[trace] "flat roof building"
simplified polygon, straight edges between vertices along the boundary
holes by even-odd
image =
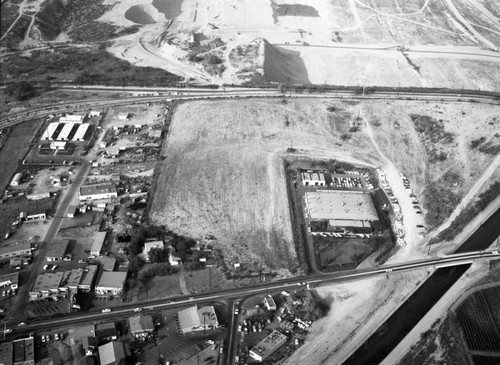
[[[264,303],[267,309],[270,310],[276,310],[277,308],[276,304],[272,296],[270,295],[266,295],[264,298]]]
[[[96,295],[102,296],[106,296],[121,295],[123,291],[123,287],[127,276],[127,272],[113,272],[103,271],[96,285],[95,291]]]
[[[264,361],[277,350],[285,344],[287,340],[286,336],[280,332],[275,330],[260,342],[253,348],[250,350],[249,355],[253,358],[258,361]]]
[[[34,352],[34,340],[33,336],[28,338],[20,339],[12,341],[13,349],[13,360],[12,365],[35,365]]]
[[[36,280],[30,292],[30,300],[35,300],[39,298],[44,298],[53,295],[59,294],[60,286],[65,272],[55,272],[53,273],[47,273],[39,274],[36,278]]]
[[[77,114],[68,114],[64,116],[62,116],[60,117],[59,122],[62,123],[83,123],[85,118],[85,115]]]
[[[74,269],[65,271],[63,278],[60,284],[60,289],[66,293],[73,294],[77,294],[79,285],[83,276],[83,269],[79,268],[80,269]]]
[[[178,311],[179,325],[180,329],[182,333],[186,333],[214,329],[219,327],[218,320],[213,306],[206,306],[199,308],[195,305],[179,312]]]
[[[99,256],[102,250],[103,244],[104,246],[105,239],[107,232],[96,232],[92,239],[93,240],[92,245],[90,251],[90,255]]]
[[[10,261],[11,258],[23,256],[27,256],[31,255],[31,243],[24,241],[22,241],[15,244],[6,246],[2,245],[0,247],[0,261]]]
[[[117,197],[117,192],[116,188],[114,184],[106,184],[101,184],[81,186],[80,191],[80,201],[87,200],[92,200],[109,199]]]
[[[78,286],[78,290],[82,292],[88,292],[92,291],[96,278],[98,270],[98,266],[96,265],[89,265],[83,269],[82,277]]]
[[[26,217],[26,221],[41,220],[45,220],[46,218],[46,211],[45,207],[37,205],[34,207],[29,209],[29,210]]]
[[[49,245],[46,252],[46,260],[49,262],[55,261],[59,261],[63,259],[67,251],[69,243],[69,240],[59,240],[55,241],[52,241]]]
[[[356,191],[322,190],[311,192],[306,192],[306,200],[307,214],[311,220],[338,220],[347,219],[352,220],[375,221],[379,220],[377,212],[370,194],[362,192]]]
[[[2,342],[4,343],[0,343],[0,364],[5,365],[12,365],[13,363],[13,346],[12,342]]]
[[[303,185],[310,186],[325,186],[326,182],[325,177],[323,172],[302,172],[301,175]]]

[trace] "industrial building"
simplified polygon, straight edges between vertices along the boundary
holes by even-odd
[[[10,186],[15,187],[19,186],[19,185],[21,182],[23,174],[21,173],[16,173],[13,178],[10,184]]]
[[[57,272],[53,273],[44,273],[38,275],[34,284],[30,292],[30,300],[34,300],[51,296],[58,296],[60,289],[60,285],[62,281],[64,274],[63,272]]]
[[[92,245],[90,251],[90,255],[97,256],[99,256],[102,250],[103,244],[104,246],[105,239],[107,232],[96,232],[92,240],[93,240]]]
[[[47,219],[46,218],[46,212],[45,208],[40,206],[36,206],[36,207],[30,209],[27,214],[26,217],[26,221],[43,220]]]
[[[83,292],[91,292],[94,285],[98,270],[98,266],[96,265],[88,265],[88,266],[84,268],[80,282],[78,285],[78,291]]]
[[[76,123],[80,124],[84,122],[86,116],[85,115],[77,114],[67,114],[69,115],[62,116],[60,117],[59,122],[62,123]]]
[[[326,182],[324,173],[320,172],[303,172],[301,174],[301,178],[304,186],[325,186]]]
[[[287,337],[279,331],[275,330],[265,338],[254,347],[250,350],[249,355],[256,360],[261,362],[265,360],[277,350],[283,346],[287,342]]]
[[[60,261],[64,258],[68,248],[69,242],[69,240],[61,240],[59,241],[54,241],[50,243],[47,249],[46,254],[46,260],[49,262],[56,261]]]
[[[370,233],[373,229],[373,223],[380,221],[377,212],[377,211],[370,194],[359,191],[320,190],[312,192],[306,192],[305,196],[306,210],[307,217],[312,221],[328,221],[327,231],[349,230],[358,233]]]
[[[199,308],[195,305],[179,312],[178,313],[180,331],[184,334],[192,332],[202,331],[214,329],[219,328],[219,324],[215,310],[213,306],[206,306]]]
[[[95,290],[95,294],[99,296],[117,296],[121,295],[123,291],[123,287],[127,276],[127,272],[111,272],[103,271],[96,285]]]
[[[74,295],[78,293],[78,285],[79,285],[83,275],[83,269],[74,269],[66,271],[65,270],[62,280],[60,284],[60,290],[65,294]]]
[[[8,261],[12,258],[24,256],[31,256],[31,244],[27,242],[19,242],[13,245],[5,246],[4,245],[0,246],[0,261]]]
[[[65,150],[67,146],[67,142],[65,141],[52,141],[50,145],[50,149],[55,150]]]
[[[30,336],[31,337],[14,340],[12,343],[13,351],[13,358],[12,365],[35,365],[35,355],[34,338]]]
[[[90,126],[89,124],[83,124],[79,126],[76,132],[73,136],[71,140],[74,141],[84,141],[84,138]]]
[[[59,127],[59,123],[55,122],[53,122],[49,124],[43,134],[42,139],[43,140],[52,140],[54,135],[54,134]]]
[[[138,338],[142,338],[146,337],[152,333],[154,329],[153,319],[151,315],[137,315],[139,316],[129,317],[129,324],[130,332],[134,337]]]
[[[101,184],[81,186],[79,194],[80,194],[80,201],[93,200],[111,199],[117,197],[117,192],[116,188],[114,184],[106,184]]]

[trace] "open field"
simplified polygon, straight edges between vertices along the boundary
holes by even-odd
[[[494,135],[499,107],[491,106],[486,109],[474,103],[457,104],[403,101],[385,102],[372,101],[363,103],[319,100],[267,100],[250,99],[243,101],[194,102],[180,105],[174,115],[171,128],[165,142],[151,206],[150,219],[157,224],[164,224],[175,232],[198,239],[212,233],[217,239],[216,249],[221,249],[228,267],[237,262],[261,262],[268,267],[293,269],[297,266],[284,175],[283,156],[305,157],[328,160],[336,159],[382,166],[381,157],[375,152],[363,126],[356,132],[349,132],[349,123],[360,114],[364,122],[368,121],[374,130],[375,140],[383,152],[410,180],[415,193],[434,214],[427,217],[431,225],[446,217],[492,161],[493,156],[470,148],[470,142],[478,137]],[[440,139],[435,145],[447,155],[443,161],[431,159],[435,151],[424,148],[428,138],[439,138],[446,131],[453,135],[452,141]],[[411,115],[420,115],[436,119],[437,130],[417,129]],[[440,204],[440,215],[435,217],[435,204]]]
[[[348,124],[348,116],[329,122],[325,104],[320,101],[291,101],[285,104],[278,100],[265,101],[257,100],[243,101],[201,102],[182,104],[174,115],[172,126],[162,152],[161,172],[156,181],[156,194],[152,201],[151,218],[155,223],[163,224],[177,232],[198,238],[210,233],[217,237],[217,248],[222,248],[228,263],[261,261],[268,267],[292,269],[297,266],[295,250],[291,237],[291,227],[282,157],[291,145],[301,155],[312,155],[328,159],[342,156],[348,159],[374,160],[367,135],[357,134],[345,142],[341,140],[342,130],[334,125]],[[364,154],[347,152],[355,145],[363,149]],[[343,104],[339,108],[353,108]]]
[[[500,352],[500,313],[498,309],[500,308],[500,286],[497,286],[476,292],[467,298],[457,310],[457,316],[466,340],[469,350],[474,351],[485,351]]]
[[[17,125],[11,132],[8,139],[5,143],[0,151],[0,165],[2,171],[0,175],[0,194],[2,194],[4,189],[9,183],[22,159],[26,153],[29,147],[31,141],[34,137],[38,129],[42,124],[43,120],[34,120]]]

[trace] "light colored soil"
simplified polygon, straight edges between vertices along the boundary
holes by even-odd
[[[174,115],[170,131],[164,145],[162,165],[151,210],[152,220],[182,234],[201,240],[206,234],[214,234],[228,264],[241,261],[249,263],[262,262],[270,267],[290,269],[295,263],[295,249],[291,240],[291,229],[282,159],[291,145],[297,150],[296,156],[364,162],[385,168],[390,183],[403,209],[408,245],[392,259],[398,261],[416,258],[427,253],[420,252],[426,239],[418,238],[415,225],[423,223],[422,215],[416,215],[398,173],[402,172],[410,179],[414,192],[421,191],[430,182],[443,185],[438,176],[451,167],[460,177],[459,184],[447,188],[462,198],[493,160],[493,156],[469,148],[471,140],[496,133],[497,128],[492,118],[500,112],[497,106],[484,107],[473,103],[425,103],[408,101],[386,102],[372,101],[361,104],[314,99],[290,100],[285,105],[279,100],[250,99],[243,101],[197,102],[182,104]],[[410,118],[411,113],[443,119],[446,131],[454,132],[454,142],[444,146],[449,156],[444,162],[430,164],[423,146]],[[365,126],[346,141],[341,141],[340,136],[348,130],[348,121],[360,115],[370,123],[373,139],[381,151],[376,151]],[[333,113],[325,112],[330,104],[338,109]],[[285,127],[285,117],[291,125]],[[401,127],[393,127],[396,121]]]
[[[415,289],[428,275],[426,269],[407,273],[400,273],[387,277],[383,275],[371,278],[338,284],[324,285],[317,289],[319,295],[332,301],[331,307],[327,316],[314,323],[311,327],[304,345],[297,350],[285,363],[290,364],[306,363],[311,364],[340,364],[388,318],[392,313]]]
[[[256,99],[243,101],[199,102],[183,104],[175,113],[162,155],[166,157],[162,163],[162,169],[156,183],[156,191],[152,205],[151,216],[153,221],[179,233],[200,239],[209,234],[216,235],[218,248],[222,248],[226,259],[231,263],[238,261],[250,263],[263,260],[265,265],[276,268],[290,268],[295,265],[295,252],[291,235],[291,227],[282,157],[291,145],[300,152],[296,154],[328,159],[341,157],[351,161],[374,161],[370,140],[363,133],[355,134],[347,143],[340,140],[340,131],[333,132],[335,122],[329,123],[325,103],[317,100],[291,100],[284,106],[280,100],[265,101]],[[355,106],[339,104],[338,108],[345,108],[352,113]],[[336,122],[346,126],[348,119]],[[285,117],[291,125],[285,127]]]

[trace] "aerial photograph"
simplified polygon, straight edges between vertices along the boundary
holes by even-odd
[[[500,365],[500,0],[1,0],[0,50],[0,365]]]

